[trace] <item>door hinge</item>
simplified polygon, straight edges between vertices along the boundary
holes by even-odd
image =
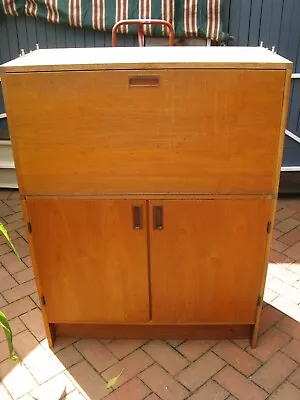
[[[259,295],[257,299],[257,306],[260,306],[262,303],[262,297]]]
[[[27,225],[28,232],[31,234],[32,230],[32,227],[30,222],[28,222]]]
[[[267,233],[270,233],[271,229],[271,221],[268,221],[267,226]]]
[[[42,305],[46,305],[46,301],[44,296],[42,296],[41,299]]]

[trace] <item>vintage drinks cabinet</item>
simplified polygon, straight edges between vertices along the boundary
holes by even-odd
[[[289,61],[263,48],[195,47],[119,48],[39,50],[3,65],[1,71],[7,113],[20,192],[48,340],[52,346],[56,335],[135,338],[189,338],[252,337],[252,346],[256,344],[278,188],[292,65]]]

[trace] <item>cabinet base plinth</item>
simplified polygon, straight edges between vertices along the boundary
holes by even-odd
[[[54,324],[57,338],[63,336],[86,338],[113,339],[219,339],[239,339],[250,338],[253,329],[253,325],[154,325],[150,324],[140,325],[114,325],[92,324],[59,324]]]

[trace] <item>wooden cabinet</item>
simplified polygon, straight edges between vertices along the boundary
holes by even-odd
[[[270,243],[270,233],[275,211],[291,73],[291,62],[262,48],[222,48],[162,47],[156,48],[72,49],[40,50],[3,65],[1,71],[7,113],[25,218],[28,225],[30,246],[47,335],[51,346],[57,335],[96,337],[184,338],[241,337],[252,335],[252,345],[256,344]]]

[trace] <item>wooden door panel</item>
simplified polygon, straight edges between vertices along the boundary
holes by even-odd
[[[163,229],[150,228],[152,317],[154,323],[243,323],[250,324],[255,322],[256,306],[263,274],[265,249],[267,233],[266,229],[269,216],[271,201],[263,200],[225,200],[175,201],[150,201],[150,221],[155,220],[153,213],[155,206],[163,206]]]
[[[32,229],[32,240],[42,288],[46,301],[46,306],[49,322],[96,322],[103,323],[126,322],[147,322],[149,318],[149,303],[146,225],[146,203],[142,201],[70,200],[42,200],[30,199],[25,202]],[[142,205],[142,229],[133,229],[133,205]]]
[[[274,185],[274,170],[277,162],[285,71],[253,70],[200,69],[196,70],[114,71],[80,71],[7,74],[5,78],[5,98],[21,192],[29,194],[61,194],[146,193],[271,193],[277,190]],[[159,76],[158,87],[130,87],[130,80],[133,75]]]

